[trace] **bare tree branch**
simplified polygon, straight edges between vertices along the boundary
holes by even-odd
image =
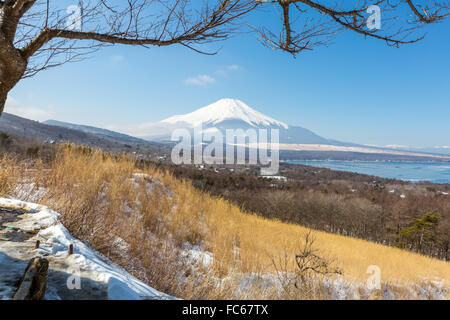
[[[429,7],[420,6],[425,14],[421,14],[412,0],[400,0],[397,4],[392,4],[387,0],[379,0],[372,3],[368,1],[357,1],[353,7],[342,7],[337,4],[330,6],[329,1],[293,0],[255,0],[266,6],[278,5],[282,10],[282,33],[277,35],[265,28],[254,28],[258,33],[263,44],[268,47],[282,50],[295,55],[304,50],[310,50],[318,46],[328,45],[335,35],[345,30],[349,30],[368,37],[385,41],[388,45],[397,46],[416,42],[423,39],[424,35],[415,35],[414,31],[423,25],[441,21],[449,15],[449,3],[441,4],[437,1],[420,1],[429,3]],[[383,17],[383,27],[378,30],[372,30],[366,27],[367,11],[371,6],[379,6]],[[408,15],[401,19],[402,15],[411,11],[419,19],[415,21],[408,21]],[[304,24],[294,24],[299,19],[305,19]],[[401,4],[407,5],[402,7]],[[292,8],[297,10],[289,10]]]
[[[269,48],[282,50],[295,56],[300,52],[329,44],[337,34],[346,30],[368,37],[384,41],[389,45],[395,46],[419,41],[424,36],[415,32],[421,26],[442,21],[449,16],[449,3],[435,0],[399,0],[395,3],[385,0],[360,0],[349,6],[349,2],[337,1],[333,5],[324,0],[112,0],[79,0],[78,5],[67,8],[61,0],[0,0],[0,116],[3,109],[7,94],[22,78],[30,77],[40,71],[69,62],[82,60],[100,48],[116,44],[141,46],[147,48],[154,46],[158,47],[178,44],[202,54],[216,54],[214,50],[199,50],[197,46],[226,39],[229,35],[238,30],[240,19],[257,8],[279,9],[282,30],[275,32],[265,24],[253,28],[257,33],[260,41]],[[367,11],[373,5],[379,6],[383,15],[383,28],[374,30],[366,27]]]

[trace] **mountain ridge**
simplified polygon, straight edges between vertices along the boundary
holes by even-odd
[[[280,150],[285,150],[290,154],[294,152],[325,152],[322,154],[330,154],[330,152],[365,153],[377,150],[384,154],[393,154],[418,157],[418,153],[412,150],[408,151],[362,145],[324,138],[305,128],[297,126],[291,126],[258,112],[239,100],[233,99],[221,99],[212,104],[185,115],[173,116],[145,128],[152,135],[140,137],[134,137],[126,134],[91,126],[75,124],[54,120],[48,120],[41,123],[5,113],[0,118],[0,131],[27,138],[36,138],[43,141],[63,142],[67,141],[79,144],[93,145],[108,149],[124,150],[131,151],[149,148],[169,148],[167,142],[176,143],[170,139],[172,132],[176,129],[182,128],[189,129],[192,135],[195,126],[201,123],[205,125],[203,133],[213,133],[215,129],[221,131],[224,137],[226,129],[256,129],[260,128],[269,129],[279,129]],[[421,155],[426,156],[431,154],[447,158],[447,155],[425,152],[420,152]]]
[[[0,131],[9,134],[19,137],[29,139],[35,139],[41,141],[50,143],[61,142],[67,142],[85,145],[100,147],[106,150],[128,151],[149,150],[160,150],[162,145],[157,143],[148,141],[141,139],[110,131],[109,135],[107,134],[108,130],[91,127],[104,134],[82,131],[74,128],[79,125],[68,124],[73,128],[62,126],[52,125],[28,119],[4,112],[0,118]],[[60,125],[65,124],[64,122],[59,122]]]
[[[55,120],[47,120],[40,123],[47,125],[67,128],[83,132],[92,134],[99,135],[111,138],[115,138],[127,141],[139,143],[144,143],[145,140],[125,134],[105,129],[92,126],[76,124]]]
[[[224,121],[235,120],[239,120],[244,122],[253,127],[282,127],[286,129],[289,127],[287,124],[265,115],[254,109],[238,99],[224,98],[206,106],[198,109],[190,113],[182,115],[176,115],[160,121],[174,124],[178,122],[187,123],[193,126],[197,126],[201,123],[211,125],[215,125]]]

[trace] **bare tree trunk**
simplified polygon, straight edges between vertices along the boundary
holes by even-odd
[[[0,118],[2,114],[6,103],[6,102],[9,91],[17,84],[21,77],[21,75],[15,75],[17,76],[7,79],[2,78],[4,77],[0,77]]]
[[[20,81],[26,70],[28,63],[26,59],[22,57],[20,53],[17,49],[13,49],[9,54],[1,51],[0,60],[0,116],[2,115],[6,102],[8,94],[13,87]]]
[[[6,94],[2,92],[0,92],[0,118],[2,114],[4,109],[7,97],[7,92]]]

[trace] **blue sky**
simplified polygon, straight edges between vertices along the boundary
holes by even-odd
[[[296,59],[289,55],[263,47],[253,34],[240,34],[225,42],[211,47],[222,47],[216,56],[200,55],[181,46],[148,49],[120,46],[103,49],[88,60],[45,71],[30,79],[23,80],[12,90],[6,110],[38,120],[54,119],[76,123],[119,129],[131,132],[135,125],[148,122],[155,122],[176,114],[187,113],[225,97],[240,99],[257,110],[286,123],[305,127],[324,137],[364,144],[383,145],[404,145],[420,147],[442,145],[450,146],[450,43],[449,39],[450,21],[429,27],[427,37],[419,43],[403,46],[399,49],[388,47],[384,43],[347,32],[337,37],[332,45],[299,55]]]

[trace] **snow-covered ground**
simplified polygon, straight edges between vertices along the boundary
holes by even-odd
[[[13,210],[9,212],[4,210],[0,215],[0,299],[11,299],[15,292],[17,283],[22,276],[28,262],[32,258],[38,256],[46,258],[49,262],[48,278],[45,299],[51,300],[60,299],[110,299],[117,300],[160,299],[171,300],[175,298],[159,292],[140,281],[102,255],[71,235],[59,220],[59,214],[45,206],[16,200],[0,198],[0,208],[7,208]],[[67,254],[71,243],[74,249],[74,255]],[[32,250],[38,239],[40,244],[38,249]]]

